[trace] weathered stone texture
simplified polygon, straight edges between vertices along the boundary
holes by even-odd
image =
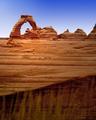
[[[53,120],[96,120],[96,76],[90,76],[92,77],[79,78],[67,81],[49,86],[35,90],[27,92],[23,92],[14,94],[12,95],[1,97],[0,98],[0,107],[2,111],[2,106],[6,108],[7,109],[3,109],[6,114],[4,114],[6,117],[7,119],[10,111],[11,118],[14,118],[11,120],[17,120],[16,116],[22,115],[22,112],[24,112],[22,120],[26,120],[26,117],[30,119],[27,120],[44,120],[42,119],[47,120],[48,119]],[[2,115],[2,114],[0,114],[1,117]],[[2,120],[7,120],[5,119],[4,119]]]

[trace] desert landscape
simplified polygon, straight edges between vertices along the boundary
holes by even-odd
[[[48,27],[42,28],[38,27],[32,17],[33,16],[22,15],[18,22],[14,26],[9,38],[4,39],[0,38],[0,103],[2,103],[0,106],[1,110],[0,115],[1,120],[15,120],[18,116],[18,120],[25,120],[27,113],[24,105],[26,106],[28,99],[31,107],[31,102],[35,101],[34,105],[38,105],[34,109],[38,111],[32,115],[36,117],[31,119],[30,114],[28,120],[44,120],[50,119],[55,120],[53,119],[60,120],[95,120],[96,118],[96,60],[96,24],[88,36],[82,29],[78,29],[74,33],[70,33],[68,29],[63,33],[58,35],[56,31],[52,27]],[[53,114],[45,110],[46,107],[40,107],[41,103],[45,104],[47,102],[46,95],[50,97],[49,101],[53,100],[52,104],[55,103],[55,107],[56,112],[54,116],[48,118],[47,114],[51,115]],[[21,26],[28,21],[33,28],[32,30],[27,29],[26,33],[22,36],[20,33]],[[15,108],[19,107],[15,105],[17,99],[17,104],[21,103],[21,106],[19,110],[20,114]],[[13,108],[7,107],[8,101],[13,101],[13,98],[15,102],[14,104],[9,102],[9,106],[16,106]],[[65,105],[62,115],[60,111],[63,104]],[[52,112],[54,105],[53,107],[49,105],[48,109]],[[6,109],[7,108],[13,109],[7,114]],[[31,96],[32,101],[30,100],[29,99],[30,95],[34,95],[34,93],[37,98]],[[62,98],[63,93],[64,101],[60,102],[60,98]],[[54,98],[54,90],[58,94]],[[45,92],[49,90],[50,95]],[[66,100],[69,103],[66,107]],[[45,97],[41,97],[43,93]],[[62,105],[58,105],[58,103],[62,103]],[[39,118],[36,118],[37,113]],[[41,114],[42,114],[41,119],[39,119]],[[64,91],[62,94],[60,91]],[[54,103],[54,100],[58,100],[56,101]],[[78,112],[76,116],[76,111]],[[79,107],[82,106],[82,109]],[[22,114],[22,116],[19,115]],[[22,96],[23,93],[23,98]],[[10,119],[5,119],[8,118]]]
[[[77,29],[75,33],[70,33],[67,29],[63,34],[57,35],[56,31],[54,34],[53,28],[47,27],[46,29],[38,27],[35,27],[37,26],[35,21],[33,20],[32,16],[25,15],[21,15],[21,17],[17,23],[15,25],[11,33],[10,38],[6,39],[0,40],[0,95],[8,94],[13,93],[18,91],[27,90],[31,89],[31,90],[35,89],[52,84],[57,83],[61,81],[65,81],[72,78],[79,77],[83,77],[92,75],[96,75],[96,25],[88,36],[86,34],[83,30]],[[29,20],[32,26],[35,26],[31,31],[27,31],[24,35],[20,35],[20,30],[22,25],[27,21]],[[37,37],[37,33],[39,37],[38,39]],[[43,31],[41,32],[36,32],[38,31]],[[12,39],[11,41],[9,40]]]
[[[58,82],[70,79],[76,77],[83,77],[92,75],[96,75],[96,41],[67,41],[59,40],[55,41],[45,40],[17,40],[18,44],[22,46],[20,47],[11,47],[6,46],[7,41],[5,39],[4,41],[0,41],[1,45],[0,46],[0,95],[7,94],[18,91],[33,89],[39,88],[45,86]]]

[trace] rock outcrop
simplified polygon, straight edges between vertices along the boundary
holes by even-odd
[[[63,31],[65,32],[59,35],[58,34],[58,38],[63,39],[67,39],[71,36],[72,32],[71,34],[68,29],[65,31]]]
[[[39,39],[40,38],[39,34],[39,30],[35,30],[31,29],[33,30],[28,30],[28,27],[26,31],[22,36],[21,34],[21,37],[27,39],[25,38],[35,39],[33,38]]]
[[[57,38],[57,32],[51,27],[43,27],[45,28],[41,28],[36,30],[31,29],[33,30],[27,30],[25,34],[23,35],[22,36],[22,37],[27,38],[36,38],[40,39],[38,38],[42,39],[46,39],[44,38],[49,39],[53,39]]]
[[[53,39],[57,38],[57,32],[51,27],[46,27],[44,28],[39,31],[40,37],[40,38],[44,38]]]
[[[96,40],[96,23],[93,29],[90,33],[86,39],[87,40]]]
[[[79,40],[84,40],[87,36],[87,34],[81,29],[77,29],[74,33],[74,39]]]
[[[31,39],[36,38],[40,39],[38,38],[44,38],[53,39],[57,38],[57,32],[51,27],[49,27],[41,28],[37,26],[35,21],[34,21],[32,16],[26,15],[21,15],[21,17],[17,23],[15,25],[12,30],[11,35],[10,33],[10,38],[33,38]],[[24,23],[28,22],[29,22],[32,27],[31,31],[30,29],[29,31],[28,27],[26,31],[22,36],[20,32],[21,27]]]
[[[81,29],[77,29],[74,33],[69,32],[68,28],[66,31],[58,36],[59,38],[67,40],[84,40],[87,36],[85,32]]]
[[[32,26],[33,30],[37,30],[38,28],[35,21],[34,20],[32,16],[26,15],[21,15],[21,17],[18,22],[17,22],[13,28],[11,33],[10,36],[12,38],[21,38],[20,30],[22,25],[27,22],[30,22],[28,23]]]
[[[81,29],[77,29],[74,33],[69,32],[68,28],[64,33],[63,33],[59,35],[57,35],[57,32],[51,27],[46,27],[42,28],[38,27],[32,16],[26,15],[21,15],[21,18],[19,20],[14,26],[10,35],[10,38],[25,38],[23,39],[27,38],[30,39],[28,38],[32,39],[36,38],[37,39],[44,39],[42,38],[52,40],[58,39],[69,40],[78,40],[76,41],[81,40],[87,40],[85,39],[90,40],[96,40],[96,24],[90,34],[87,36],[85,32]],[[20,31],[23,24],[25,23],[28,22],[32,27],[32,29],[30,30],[27,28],[26,32],[22,35],[21,35]]]

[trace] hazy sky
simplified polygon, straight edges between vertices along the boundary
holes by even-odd
[[[96,22],[96,0],[0,0],[0,37],[9,36],[10,32],[11,32],[12,28],[19,18],[21,14],[28,14],[33,16],[37,23],[40,27],[49,26],[53,26],[59,33],[62,32],[68,28],[69,28],[70,31],[73,32],[77,29],[75,28],[81,28],[85,30],[85,32],[89,33]],[[27,24],[22,26],[23,31],[25,30],[25,28],[29,27],[29,25]]]

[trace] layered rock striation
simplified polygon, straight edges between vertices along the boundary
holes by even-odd
[[[46,120],[48,119],[48,120],[52,119],[53,120],[96,120],[96,76],[87,76],[89,77],[79,78],[74,78],[74,79],[51,85],[38,89],[32,91],[22,92],[16,93],[11,95],[5,96],[0,97],[0,107],[1,109],[0,116],[1,119],[3,115],[3,120],[9,119],[12,118],[12,120],[17,120],[17,115],[18,117],[18,119],[27,120],[25,119],[30,120],[32,119],[37,120],[38,118]]]

